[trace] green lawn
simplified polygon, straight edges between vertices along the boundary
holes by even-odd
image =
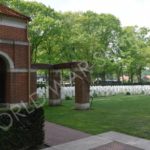
[[[69,127],[83,131],[92,134],[97,134],[108,131],[116,131],[126,133],[128,134],[137,136],[150,139],[150,96],[143,96],[140,95],[136,96],[117,96],[107,97],[95,98],[93,101],[93,106],[92,110],[84,111],[74,110],[74,101],[70,100],[66,101],[64,101],[62,106],[54,107],[45,106],[45,114],[46,120]]]

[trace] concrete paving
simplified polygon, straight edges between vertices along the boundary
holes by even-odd
[[[114,142],[109,143],[98,147],[93,149],[89,149],[92,150],[113,150],[111,149],[116,150],[142,150],[142,149],[132,146],[118,142],[114,141]]]
[[[101,134],[94,136],[92,136],[85,138],[80,139],[66,143],[54,146],[50,148],[44,149],[47,150],[95,150],[93,149],[100,150],[104,150],[101,148],[105,148],[105,150],[150,150],[150,140],[148,140],[131,136],[124,134],[115,132],[111,131],[113,132],[109,132]],[[113,146],[117,146],[118,144],[118,149],[117,149]],[[119,147],[120,145],[120,149]],[[122,149],[123,148],[125,149]]]
[[[83,138],[91,136],[92,135],[82,132],[80,132],[80,131],[69,128],[59,125],[55,124],[56,123],[45,122],[45,129],[44,127],[45,133],[45,144],[49,146],[54,146],[60,144],[61,144],[72,141]]]

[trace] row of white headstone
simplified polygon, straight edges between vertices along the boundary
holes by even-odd
[[[135,86],[91,86],[90,89],[90,96],[108,96],[122,94],[128,94],[126,93],[133,95],[143,94],[146,95],[150,95],[150,86],[148,85],[139,85]],[[67,97],[71,97],[75,96],[75,88],[73,87],[61,87],[61,98],[64,99]],[[43,88],[38,88],[37,91],[38,97],[47,97],[48,99],[48,87],[47,89]]]

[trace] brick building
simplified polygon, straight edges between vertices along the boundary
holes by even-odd
[[[36,91],[36,79],[35,77],[36,73],[35,71],[31,69],[30,58],[31,60],[30,52],[30,48],[28,38],[28,32],[27,27],[30,20],[30,18],[19,13],[5,6],[0,4],[0,104],[5,103],[3,104],[12,103],[18,103],[22,101],[25,102],[29,102],[30,98],[30,95]]]

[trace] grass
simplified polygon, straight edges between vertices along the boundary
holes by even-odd
[[[97,134],[108,131],[116,131],[129,134],[132,135],[145,138],[150,139],[150,96],[144,96],[140,95],[136,96],[126,96],[121,95],[117,96],[105,97],[95,98],[93,101],[92,110],[83,111],[75,110],[74,109],[74,101],[70,100],[66,101],[64,101],[62,106],[54,107],[49,107],[47,104],[45,107],[45,116],[46,120],[72,128],[76,129],[92,134]]]

